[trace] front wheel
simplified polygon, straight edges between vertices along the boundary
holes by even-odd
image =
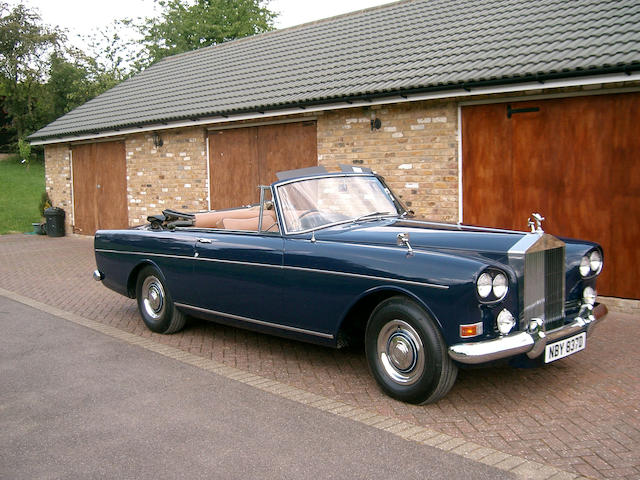
[[[184,327],[186,320],[186,315],[176,308],[168,291],[164,282],[162,274],[154,267],[148,266],[142,269],[138,276],[136,287],[136,294],[138,306],[141,316],[146,326],[152,331],[157,333],[168,334],[174,333],[180,330]]]
[[[369,319],[365,334],[365,348],[367,360],[372,374],[382,389],[390,396],[402,401],[418,404],[433,403],[445,396],[452,387],[457,376],[457,367],[448,355],[446,344],[440,332],[431,318],[419,305],[403,297],[391,297],[377,306]]]

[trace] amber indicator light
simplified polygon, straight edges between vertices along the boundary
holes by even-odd
[[[482,324],[481,322],[469,325],[460,325],[460,337],[464,338],[473,337],[482,334]]]

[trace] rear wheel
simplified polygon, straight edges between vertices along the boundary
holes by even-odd
[[[393,297],[379,304],[370,317],[365,334],[365,350],[370,370],[380,386],[388,395],[405,402],[420,404],[436,402],[448,393],[457,378],[457,367],[448,355],[446,344],[439,330],[428,314],[417,304],[403,297]]]
[[[136,287],[136,292],[138,307],[142,318],[146,326],[154,332],[166,334],[174,333],[180,330],[184,327],[186,320],[186,315],[178,310],[175,306],[164,282],[162,274],[154,267],[149,266],[142,269],[138,276]]]

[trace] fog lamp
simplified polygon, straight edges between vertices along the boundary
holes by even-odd
[[[502,335],[506,335],[512,330],[515,325],[515,320],[513,316],[507,309],[504,309],[498,314],[496,322],[498,330]]]
[[[596,301],[597,294],[594,288],[588,286],[584,289],[583,294],[583,299],[584,303],[591,305],[594,305]]]

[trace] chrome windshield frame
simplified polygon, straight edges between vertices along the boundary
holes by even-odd
[[[379,218],[397,218],[404,214],[408,211],[380,176],[374,173],[359,173],[338,172],[319,175],[304,176],[283,180],[272,184],[272,193],[275,205],[277,217],[284,235],[300,235],[305,234],[339,225],[353,223],[355,219],[351,218],[318,226],[302,230],[298,230],[292,232],[288,230],[284,217],[279,188],[293,183],[326,178],[355,177],[376,178],[385,191],[389,194],[391,200],[396,210],[396,214],[380,215],[372,215],[372,219],[363,219],[363,221],[372,220]]]

